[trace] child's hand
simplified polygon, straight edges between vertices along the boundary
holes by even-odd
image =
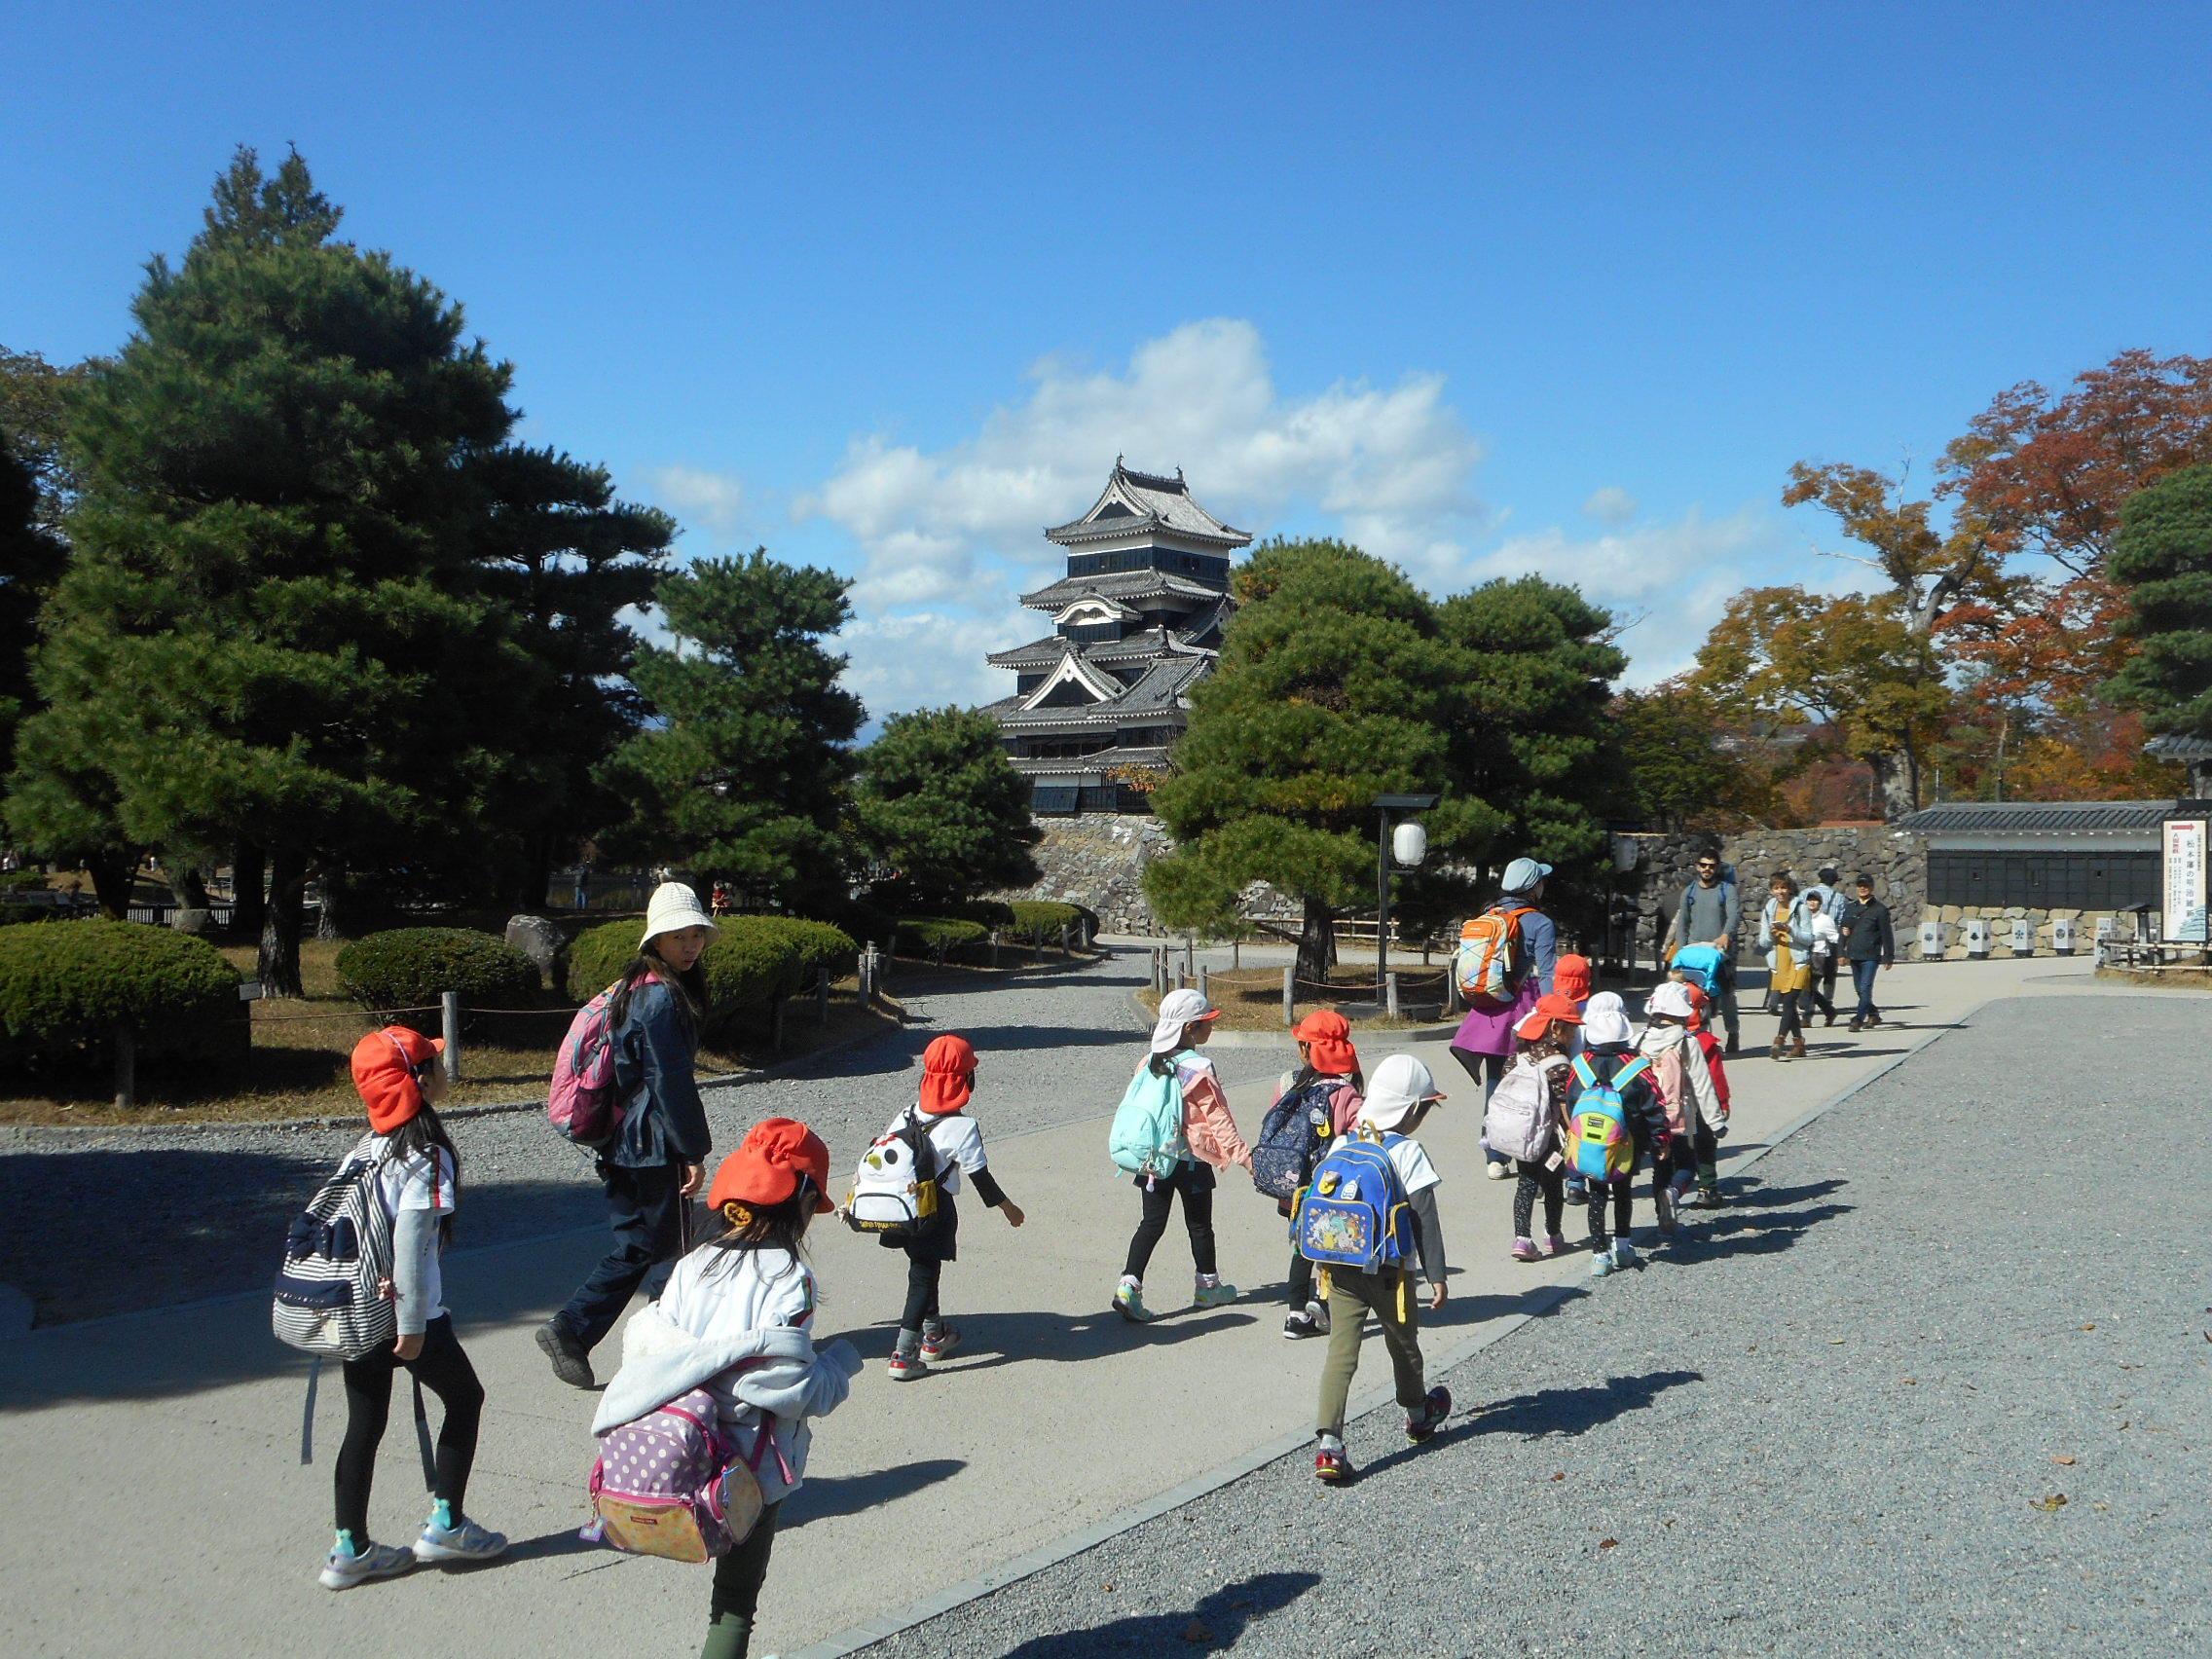
[[[1009,1198],[999,1206],[1002,1214],[1011,1227],[1018,1229],[1023,1225],[1025,1218],[1024,1212]]]
[[[424,1342],[424,1333],[400,1334],[395,1343],[393,1351],[400,1360],[407,1361],[412,1360],[419,1356],[423,1349]]]
[[[1448,1291],[1445,1283],[1439,1282],[1432,1285],[1427,1307],[1431,1312],[1440,1311],[1446,1305],[1448,1298]]]

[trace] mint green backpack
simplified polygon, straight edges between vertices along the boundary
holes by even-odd
[[[1162,1178],[1171,1175],[1184,1151],[1184,1105],[1180,1084],[1172,1068],[1166,1076],[1156,1075],[1148,1059],[1134,1074],[1116,1112],[1109,1133],[1108,1151],[1118,1167],[1133,1175]]]

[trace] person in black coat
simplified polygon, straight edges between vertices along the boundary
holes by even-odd
[[[1862,873],[1855,881],[1855,898],[1845,904],[1839,923],[1845,957],[1850,965],[1859,1004],[1849,1028],[1855,1032],[1883,1023],[1873,996],[1877,972],[1895,965],[1895,937],[1891,911],[1875,895],[1873,877]]]

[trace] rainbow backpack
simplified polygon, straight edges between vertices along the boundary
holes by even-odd
[[[1585,1053],[1572,1060],[1572,1071],[1578,1090],[1571,1107],[1565,1152],[1569,1173],[1587,1181],[1605,1182],[1625,1178],[1634,1171],[1635,1149],[1622,1093],[1650,1071],[1650,1060],[1640,1055],[1631,1059],[1608,1078],[1601,1081]]]

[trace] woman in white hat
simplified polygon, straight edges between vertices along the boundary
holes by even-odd
[[[1196,1269],[1196,1304],[1200,1309],[1235,1302],[1239,1291],[1219,1278],[1212,1212],[1216,1169],[1237,1163],[1249,1171],[1252,1158],[1235,1125],[1212,1064],[1199,1051],[1220,1014],[1198,990],[1177,989],[1162,997],[1148,1055],[1137,1072],[1173,1079],[1182,1098],[1181,1144],[1175,1147],[1172,1172],[1164,1176],[1140,1174],[1134,1178],[1143,1195],[1142,1216],[1129,1245],[1124,1274],[1113,1298],[1116,1310],[1134,1323],[1154,1317],[1142,1300],[1142,1278],[1154,1250],[1164,1235],[1172,1202],[1179,1193]]]
[[[681,1251],[682,1207],[702,1187],[712,1138],[695,1081],[695,1057],[706,990],[698,960],[717,930],[690,886],[665,881],[651,895],[640,950],[611,989],[608,1019],[614,1049],[616,1092],[624,1113],[613,1138],[598,1149],[598,1173],[606,1189],[615,1246],[569,1301],[535,1335],[558,1379],[578,1388],[594,1385],[589,1353],[613,1326],[654,1266],[675,1259]]]

